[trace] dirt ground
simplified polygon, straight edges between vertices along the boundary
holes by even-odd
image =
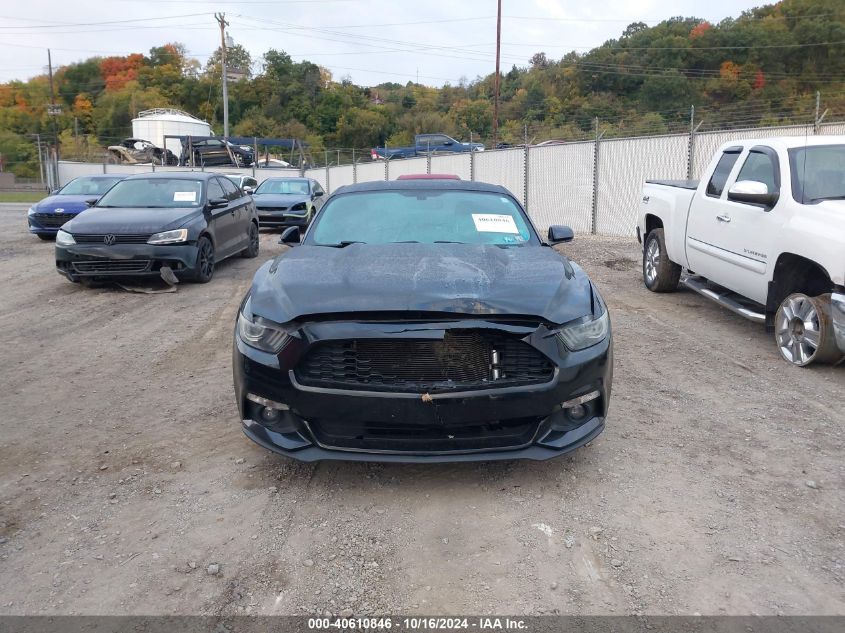
[[[658,296],[644,290],[636,240],[580,236],[563,250],[591,274],[610,306],[616,346],[615,385],[606,432],[589,446],[552,461],[451,465],[300,464],[271,454],[242,436],[231,381],[231,334],[238,304],[259,264],[281,251],[276,234],[263,234],[260,259],[226,261],[210,285],[181,285],[177,293],[150,295],[70,284],[53,270],[53,245],[26,234],[25,205],[0,207],[0,560],[0,614],[668,614],[845,614],[845,367],[792,368],[782,361],[765,331],[689,292]]]

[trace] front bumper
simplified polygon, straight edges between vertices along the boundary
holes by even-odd
[[[142,277],[158,277],[162,267],[167,266],[178,276],[185,276],[195,269],[197,258],[197,247],[195,243],[168,245],[130,244],[117,244],[109,246],[102,244],[79,244],[55,247],[56,268],[59,273],[72,280],[83,278]]]
[[[612,387],[612,337],[593,347],[553,358],[556,368],[552,380],[547,383],[455,392],[443,391],[431,393],[428,402],[418,393],[383,391],[358,391],[301,385],[291,368],[296,363],[283,352],[276,357],[245,345],[235,334],[233,365],[235,389],[244,432],[249,438],[265,448],[301,461],[333,460],[395,462],[443,462],[524,459],[543,460],[569,452],[591,441],[603,431]],[[581,420],[573,421],[560,405],[568,400],[598,390],[599,394]],[[253,400],[264,400],[286,406],[272,422],[262,421],[261,408]],[[349,437],[362,433],[356,446],[332,442],[349,427]],[[507,436],[507,445],[499,445],[499,432]],[[368,436],[370,425],[376,425],[379,430]]]
[[[270,212],[259,209],[258,216],[259,226],[262,228],[280,228],[293,226],[303,228],[308,226],[308,218],[307,214],[302,216],[284,212]]]
[[[74,218],[77,214],[64,213],[60,214],[46,213],[36,213],[38,214],[29,213],[27,217],[28,229],[30,233],[38,235],[48,235],[55,236],[60,228],[61,225]]]
[[[833,293],[831,296],[831,318],[833,325],[835,338],[837,346],[842,353],[845,354],[845,293]]]

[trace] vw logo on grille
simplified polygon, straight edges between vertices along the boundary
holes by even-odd
[[[104,236],[103,240],[105,245],[112,245],[116,243],[116,236],[112,234],[109,234]]]

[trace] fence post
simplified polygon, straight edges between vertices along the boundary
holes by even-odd
[[[694,154],[694,147],[695,129],[694,124],[695,110],[694,105],[691,105],[690,114],[690,123],[688,143],[687,164],[687,174],[686,176],[687,180],[692,179],[692,175]]]
[[[597,116],[595,122],[594,160],[593,179],[592,205],[591,222],[591,234],[597,234],[597,214],[598,202],[597,198],[598,192],[599,154],[599,148],[601,136],[599,132],[599,121]]]
[[[385,168],[385,172],[384,177],[385,181],[389,181],[389,160],[386,156],[384,162]]]
[[[354,147],[353,149],[353,184],[357,184],[357,163],[356,161],[354,151],[355,153]]]
[[[326,164],[325,169],[326,182],[325,189],[327,193],[331,193],[330,182],[330,169],[328,164]]]
[[[470,161],[470,181],[475,181],[475,157],[476,151],[469,151]]]
[[[426,166],[426,172],[427,174],[431,174],[431,163],[432,161],[431,152],[429,151],[426,158],[427,163]]]
[[[525,211],[528,212],[529,198],[529,145],[526,143],[524,147],[523,186],[524,190],[524,194],[523,198]]]

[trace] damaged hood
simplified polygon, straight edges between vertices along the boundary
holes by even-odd
[[[179,228],[192,217],[202,213],[202,208],[116,208],[94,206],[82,212],[63,226],[63,230],[71,233],[90,234],[131,234],[152,233]]]
[[[435,312],[465,315],[530,316],[552,323],[564,323],[592,313],[592,289],[585,273],[551,248],[533,245],[505,248],[489,245],[441,244],[405,244],[377,245],[353,244],[343,248],[304,245],[295,247],[262,267],[255,275],[251,292],[253,313],[279,323],[285,323],[305,316],[335,313],[411,312]]]

